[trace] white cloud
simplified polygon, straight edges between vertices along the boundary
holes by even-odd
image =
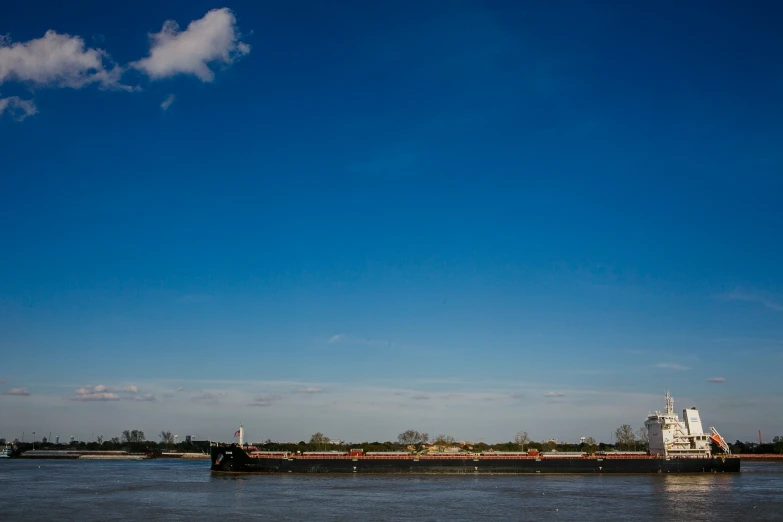
[[[174,94],[170,94],[160,105],[162,110],[165,111],[172,105],[175,100],[175,96]]]
[[[712,383],[722,383],[726,381],[726,378],[722,377],[712,377],[707,379],[707,382]]]
[[[172,20],[166,21],[159,33],[150,34],[151,46],[149,56],[133,63],[131,65],[147,74],[152,80],[171,77],[180,74],[192,74],[204,82],[211,82],[214,78],[214,73],[208,64],[216,63],[231,64],[234,60],[250,51],[250,46],[240,41],[240,36],[236,27],[236,19],[232,11],[226,7],[209,11],[204,17],[189,24],[186,30],[180,31],[178,24]]]
[[[90,84],[97,84],[103,87],[131,90],[131,87],[120,85],[119,80],[123,72],[123,68],[110,64],[111,68],[106,69],[104,62],[110,63],[109,56],[104,50],[86,47],[83,38],[48,30],[43,37],[23,42],[10,43],[9,39],[0,39],[0,84],[9,80],[28,82],[40,86],[80,88]]]
[[[19,121],[23,121],[24,119],[37,113],[37,108],[32,100],[24,100],[16,96],[0,99],[0,117],[7,109],[10,116]]]
[[[119,400],[120,398],[118,394],[112,393],[84,393],[78,394],[77,395],[69,399],[79,401],[106,401]]]
[[[29,396],[30,394],[26,387],[23,387],[19,388],[12,388],[4,392],[5,395]]]
[[[679,371],[685,371],[690,369],[690,368],[679,364],[673,363],[660,363],[656,365],[656,367],[664,369],[669,369]]]
[[[345,334],[338,334],[331,337],[328,342],[330,344],[336,343],[343,339],[345,336]]]
[[[306,387],[304,388],[300,388],[295,390],[295,393],[304,394],[314,394],[323,393],[325,389],[318,387]]]
[[[565,394],[561,392],[550,391],[546,393],[545,392],[544,397],[552,398],[557,397],[563,397],[566,395]]]

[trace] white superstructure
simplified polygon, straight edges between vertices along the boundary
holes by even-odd
[[[694,407],[684,409],[682,421],[674,411],[674,398],[667,392],[664,412],[657,411],[648,415],[645,425],[648,431],[649,451],[651,455],[672,456],[711,457],[711,441],[715,442],[727,454],[731,454],[728,445],[712,426],[709,433],[704,432],[698,410]]]

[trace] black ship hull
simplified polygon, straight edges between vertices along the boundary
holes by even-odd
[[[380,473],[417,474],[515,474],[560,473],[594,474],[609,473],[687,473],[740,472],[740,457],[680,458],[653,458],[645,456],[620,458],[604,457],[570,457],[508,458],[499,459],[485,456],[421,458],[415,456],[388,458],[352,457],[348,456],[332,457],[273,456],[251,457],[240,446],[212,446],[211,451],[211,471],[219,472],[260,473]]]

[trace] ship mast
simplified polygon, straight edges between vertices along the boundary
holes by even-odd
[[[665,413],[669,415],[673,414],[674,412],[674,398],[672,397],[668,391],[667,392],[665,398],[665,406],[666,408]]]

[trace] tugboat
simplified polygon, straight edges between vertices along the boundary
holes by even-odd
[[[11,458],[15,456],[15,454],[14,450],[11,446],[7,445],[6,444],[4,448],[0,453],[0,458]]]
[[[713,427],[709,433],[703,432],[699,412],[694,408],[684,409],[682,421],[674,412],[674,400],[667,391],[664,412],[649,413],[645,423],[649,437],[649,452],[598,452],[591,454],[584,452],[490,452],[480,453],[426,454],[411,452],[369,452],[365,454],[362,449],[353,449],[347,452],[282,452],[260,451],[257,447],[244,445],[244,430],[241,425],[235,435],[239,437],[239,444],[226,445],[218,443],[211,444],[211,472],[267,473],[387,473],[410,474],[499,474],[566,473],[600,474],[605,473],[665,473],[740,472],[740,457],[732,456],[728,445]],[[719,455],[712,455],[711,441],[721,450]]]

